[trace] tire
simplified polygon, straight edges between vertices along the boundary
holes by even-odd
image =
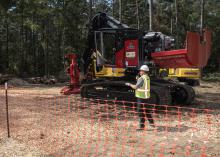
[[[170,90],[165,89],[167,88],[159,87],[152,87],[149,101],[151,104],[164,105],[172,105],[172,97],[169,91]]]
[[[179,105],[189,105],[194,101],[195,97],[195,92],[191,86],[185,85],[176,85],[174,88],[175,91],[173,92],[172,97],[174,101],[174,103],[177,103]]]

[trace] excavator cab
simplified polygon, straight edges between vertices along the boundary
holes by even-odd
[[[135,29],[101,29],[97,31],[94,31],[94,35],[95,49],[93,53],[93,57],[95,58],[95,62],[94,64],[95,68],[95,72],[94,72],[96,77],[123,77],[125,74],[125,69],[131,67],[138,67],[139,65],[139,56],[140,52],[139,47],[140,31],[139,31]]]

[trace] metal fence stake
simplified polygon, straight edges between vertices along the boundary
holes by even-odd
[[[9,118],[8,105],[8,86],[6,81],[5,86],[5,91],[6,105],[6,112],[7,124],[7,128],[8,138],[10,138],[10,131],[9,122]]]

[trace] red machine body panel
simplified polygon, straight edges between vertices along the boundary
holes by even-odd
[[[124,62],[125,64],[124,59],[125,57],[124,48],[115,53],[115,64],[117,68],[124,68],[125,65]]]
[[[211,53],[211,32],[205,29],[204,34],[204,38],[201,42],[200,38],[200,34],[196,32],[188,32],[187,34],[187,38],[186,49],[174,50],[168,51],[164,51],[152,53],[152,56],[153,60],[159,67],[164,68],[187,68],[198,67],[198,68],[206,66],[208,60]]]
[[[137,40],[126,40],[125,43],[125,63],[126,67],[134,67],[138,66],[139,60],[138,62],[139,58],[139,54],[138,56],[139,50],[139,41]]]

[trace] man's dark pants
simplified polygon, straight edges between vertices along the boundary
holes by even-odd
[[[154,122],[153,118],[151,114],[151,110],[149,108],[148,104],[146,104],[146,100],[148,99],[145,99],[137,98],[137,108],[140,121],[139,119],[140,128],[142,129],[145,128],[145,119],[147,118],[151,126],[152,124],[154,127]]]

